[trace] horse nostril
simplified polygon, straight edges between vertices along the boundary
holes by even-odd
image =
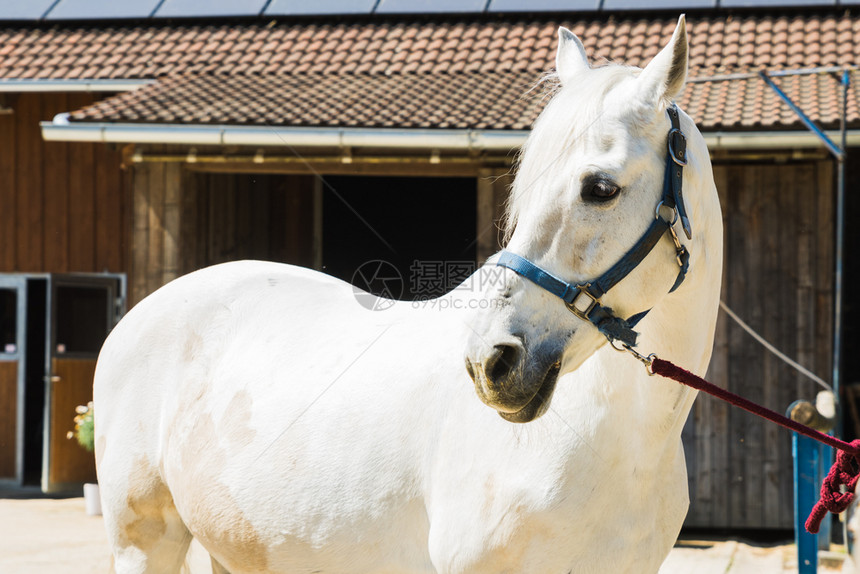
[[[517,364],[519,357],[519,348],[512,345],[495,345],[493,352],[484,362],[484,371],[489,381],[495,384],[503,383]]]

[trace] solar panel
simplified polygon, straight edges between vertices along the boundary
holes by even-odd
[[[410,14],[419,13],[423,14],[432,13],[478,13],[483,12],[487,0],[381,0],[376,10],[376,13],[398,14]]]
[[[641,10],[664,9],[676,9],[681,10],[703,8],[717,8],[717,0],[648,0],[646,3],[641,0],[604,0],[603,10]]]
[[[50,20],[107,19],[140,18],[148,18],[159,3],[159,0],[59,0],[55,7],[48,13],[45,19]]]
[[[836,0],[720,0],[720,7],[730,8],[739,7],[772,7],[779,6],[788,7],[811,6],[836,6]]]
[[[310,2],[306,0],[273,0],[263,13],[268,16],[291,15],[317,15],[340,14],[370,14],[377,0],[315,0]]]
[[[549,11],[558,12],[581,11],[595,11],[599,9],[600,4],[600,0],[491,0],[488,10],[490,12],[538,12]]]
[[[216,17],[239,16],[259,16],[267,0],[211,0],[204,2],[197,0],[165,0],[153,16],[157,18],[176,17]]]
[[[0,2],[0,20],[36,20],[41,19],[44,14],[51,6],[55,0],[6,0]]]

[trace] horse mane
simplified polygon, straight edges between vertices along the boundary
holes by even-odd
[[[533,126],[530,134],[518,154],[515,162],[516,174],[507,198],[502,223],[503,244],[507,244],[515,228],[520,215],[529,203],[547,201],[547,193],[552,191],[550,186],[539,185],[539,181],[576,141],[605,114],[604,101],[608,93],[625,79],[639,72],[639,68],[613,63],[609,63],[591,69],[587,79],[573,87],[562,87],[557,72],[545,73],[525,94],[539,91],[540,99],[550,99]],[[534,142],[557,142],[557,145],[539,145]]]

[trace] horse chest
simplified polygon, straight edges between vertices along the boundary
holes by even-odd
[[[603,451],[584,448],[582,452],[568,452],[563,448],[552,449],[541,454],[521,435],[522,451],[512,456],[510,466],[497,464],[493,469],[472,467],[439,495],[432,517],[430,547],[440,572],[498,573],[502,572],[537,573],[656,571],[674,541],[687,507],[686,478],[682,462],[673,451],[662,457],[631,451],[615,458]],[[564,441],[565,435],[559,430],[560,444],[573,444],[574,440]],[[603,434],[612,441],[612,432]]]

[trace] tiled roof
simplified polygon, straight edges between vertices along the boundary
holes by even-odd
[[[0,82],[5,79],[109,79],[160,78],[158,83],[108,99],[71,115],[71,121],[109,121],[337,126],[526,129],[542,108],[541,89],[524,95],[554,63],[557,27],[565,24],[581,37],[592,60],[644,65],[669,41],[676,17],[601,17],[563,22],[546,19],[414,19],[274,22],[270,24],[205,25],[178,24],[96,27],[67,26],[0,30]],[[699,14],[688,19],[691,78],[752,71],[860,64],[860,15],[844,9],[840,12],[777,14]],[[705,129],[794,129],[801,126],[792,112],[757,78],[727,82],[691,83],[680,103]],[[839,99],[836,82],[828,75],[782,78],[779,83],[817,120],[833,126],[838,121]],[[848,121],[859,122],[856,94],[852,91]]]
[[[692,116],[701,130],[748,130],[805,129],[797,116],[760,77],[745,79],[687,84],[679,105]],[[774,78],[774,82],[812,119],[828,129],[834,129],[839,126],[841,110],[842,88],[834,74],[816,74]],[[860,124],[860,91],[857,83],[860,79],[860,73],[855,71],[850,74],[850,80],[846,118],[849,124]]]
[[[148,78],[187,72],[241,74],[358,73],[545,71],[553,66],[557,26],[563,23],[579,35],[592,58],[642,65],[653,57],[670,37],[678,17],[602,17],[576,21],[540,20],[419,20],[345,21],[328,24],[314,21],[294,21],[290,23],[219,25],[62,26],[0,29],[0,79],[53,78]],[[803,12],[790,15],[700,15],[689,18],[691,69],[729,70],[756,68],[792,68],[860,63],[860,15],[844,11],[816,15]]]
[[[166,78],[155,84],[110,98],[71,114],[70,121],[96,122],[236,124],[347,127],[483,129],[520,130],[529,128],[545,104],[546,87],[536,86],[541,74],[526,71],[519,72],[364,75],[307,74],[252,77],[244,76],[194,75]],[[759,77],[721,82],[695,82],[688,84],[679,103],[703,130],[760,129],[799,129],[803,127],[797,117]],[[778,78],[777,82],[794,101],[802,102],[806,113],[823,124],[834,127],[839,123],[841,89],[834,77],[823,75]],[[860,122],[857,87],[860,74],[853,73],[849,102],[848,122]]]
[[[309,74],[250,77],[244,76],[194,75],[166,78],[156,84],[110,98],[72,114],[70,121],[89,121],[320,126],[429,128],[527,129],[541,109],[541,99],[524,97],[536,78],[533,72],[501,72],[497,73],[420,74],[373,75],[365,74]]]

